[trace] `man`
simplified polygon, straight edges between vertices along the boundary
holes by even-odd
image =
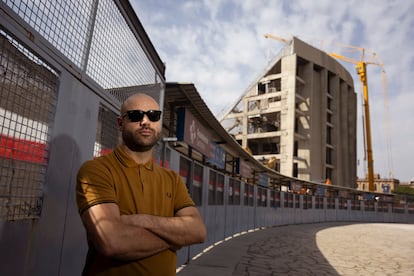
[[[174,172],[157,166],[153,160],[153,152],[161,133],[160,112],[158,103],[147,94],[133,94],[121,105],[121,114],[117,120],[119,129],[122,134],[122,142],[112,153],[84,163],[78,172],[77,181],[77,202],[80,214],[87,233],[89,248],[83,275],[175,275],[176,263],[176,250],[187,245],[204,242],[206,235],[206,229],[201,217],[180,177]]]

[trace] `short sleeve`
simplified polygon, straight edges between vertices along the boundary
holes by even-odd
[[[173,171],[175,178],[175,182],[177,187],[177,191],[175,200],[174,209],[174,213],[175,213],[181,209],[191,206],[195,206],[195,204],[191,197],[187,188],[182,179],[179,175],[174,172]]]
[[[76,195],[76,199],[79,213],[82,214],[86,210],[91,207],[97,204],[106,203],[115,203],[116,201],[115,191],[112,177],[108,168],[107,168],[101,163],[96,160],[92,160],[84,163],[79,170],[77,176]]]

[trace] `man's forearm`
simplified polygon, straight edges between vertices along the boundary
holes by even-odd
[[[134,260],[144,258],[158,253],[171,248],[170,244],[169,244],[164,240],[157,235],[146,229],[134,226],[124,224],[119,230],[118,237],[113,242],[118,244],[114,246],[117,248],[112,252],[111,257],[123,260]]]
[[[92,207],[86,211],[82,216],[83,222],[88,232],[89,237],[98,251],[106,256],[124,260],[132,260],[147,257],[168,249],[171,247],[166,241],[150,231],[142,227],[138,227],[122,223],[119,216],[115,219],[111,217],[111,213],[119,214],[117,207],[113,204],[100,204]],[[106,217],[102,215],[106,213]]]
[[[205,238],[205,227],[203,221],[197,216],[164,217],[141,214],[136,214],[134,215],[121,216],[121,220],[126,223],[145,228],[170,243],[179,246],[183,246],[203,242]]]

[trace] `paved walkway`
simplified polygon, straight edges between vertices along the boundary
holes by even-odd
[[[234,276],[297,275],[365,275],[394,275],[414,276],[414,224],[364,223],[316,223],[297,225],[279,226],[253,232],[226,241],[212,248],[178,272],[177,276]]]

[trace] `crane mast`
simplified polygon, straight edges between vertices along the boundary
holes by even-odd
[[[365,129],[366,133],[365,138],[367,158],[368,176],[368,183],[369,191],[375,191],[374,182],[374,167],[373,162],[372,141],[371,137],[370,114],[369,106],[368,89],[366,69],[366,62],[358,62],[356,67],[358,75],[360,76],[360,80],[362,84],[363,88],[363,103],[365,114]]]
[[[373,157],[371,128],[370,117],[369,98],[368,89],[367,72],[366,68],[367,62],[363,61],[364,57],[364,48],[357,48],[362,51],[362,61],[358,61],[339,55],[335,53],[330,53],[329,55],[338,59],[339,59],[356,64],[356,68],[362,84],[363,90],[363,100],[365,124],[365,144],[367,160],[368,180],[368,187],[370,192],[375,191],[374,180],[374,164]],[[378,65],[378,64],[371,62],[369,63]]]

